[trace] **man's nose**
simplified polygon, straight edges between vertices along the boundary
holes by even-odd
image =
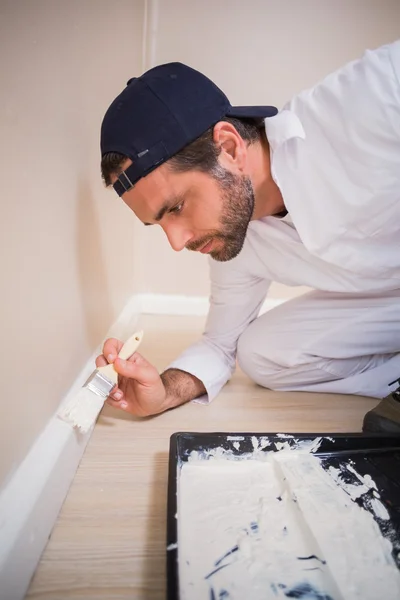
[[[176,251],[180,251],[184,249],[186,245],[193,237],[193,233],[189,230],[179,225],[174,224],[174,225],[169,224],[168,226],[163,226],[164,231],[167,236],[169,242],[171,247]]]

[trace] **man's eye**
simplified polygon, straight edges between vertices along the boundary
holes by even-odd
[[[174,213],[177,214],[181,212],[183,208],[184,204],[184,202],[183,202],[178,205],[177,205],[170,210],[170,213]]]

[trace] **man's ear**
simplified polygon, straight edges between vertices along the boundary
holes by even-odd
[[[237,173],[243,173],[246,167],[247,153],[247,145],[241,137],[234,126],[230,123],[225,121],[220,121],[214,126],[213,133],[213,138],[214,142],[220,149],[220,153],[218,159],[219,163],[225,168]]]

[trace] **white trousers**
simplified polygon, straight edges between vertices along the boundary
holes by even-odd
[[[274,390],[353,394],[382,398],[395,389],[398,384],[389,387],[389,383],[400,376],[400,289],[395,291],[368,295],[332,293],[314,291],[289,301],[263,314],[253,321],[239,338],[237,358],[241,368],[250,378],[260,385]]]

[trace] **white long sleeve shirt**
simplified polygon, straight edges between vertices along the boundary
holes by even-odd
[[[208,400],[212,400],[231,376],[235,367],[237,341],[242,332],[257,316],[272,281],[294,286],[305,285],[315,289],[346,293],[394,290],[400,288],[400,40],[373,51],[367,51],[362,58],[345,66],[314,87],[295,96],[277,116],[265,120],[265,128],[271,151],[271,173],[281,192],[289,214],[287,218],[268,217],[250,222],[243,250],[235,259],[223,264],[210,259],[211,288],[210,309],[203,338],[188,348],[170,367],[184,370],[198,377],[206,387]]]

